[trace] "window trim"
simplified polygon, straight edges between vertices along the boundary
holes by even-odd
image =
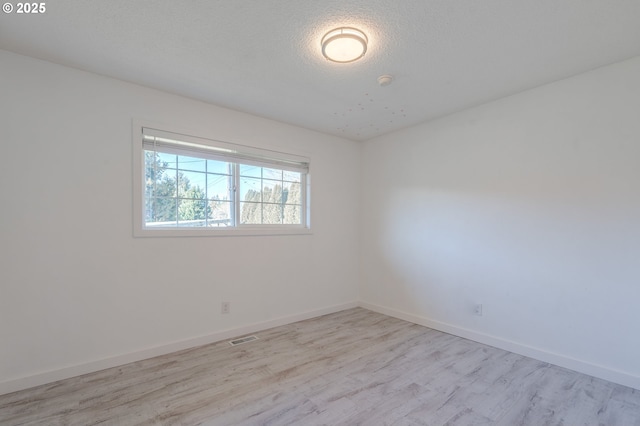
[[[186,132],[177,131],[166,126],[161,126],[133,119],[132,132],[133,162],[133,237],[198,237],[241,236],[257,236],[302,235],[311,234],[310,219],[310,183],[311,179],[310,170],[310,158],[299,154],[285,153],[272,149],[260,148],[221,141],[205,137],[193,136]],[[145,226],[144,205],[144,182],[145,164],[144,149],[145,145],[144,136],[145,132],[161,138],[173,135],[186,144],[196,144],[200,147],[211,147],[206,149],[208,157],[219,157],[231,162],[238,163],[238,159],[244,164],[255,164],[259,166],[294,170],[300,168],[291,165],[307,164],[307,172],[302,182],[302,215],[303,223],[299,225],[275,224],[252,225],[244,224],[237,224],[232,227],[217,227],[185,228],[181,227],[161,228],[149,228]],[[240,208],[234,199],[233,209]],[[230,160],[232,155],[235,160]]]

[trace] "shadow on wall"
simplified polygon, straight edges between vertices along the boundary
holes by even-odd
[[[630,325],[637,320],[633,300],[640,298],[640,288],[635,281],[640,275],[638,255],[640,204],[636,201],[634,209],[613,194],[602,193],[587,197],[572,191],[542,194],[533,191],[492,193],[432,190],[420,188],[409,188],[393,192],[378,218],[381,231],[377,252],[380,268],[386,270],[370,275],[391,277],[393,289],[387,296],[394,309],[459,326],[473,328],[516,341],[533,343],[538,346],[557,348],[563,345],[567,334],[589,343],[594,332],[607,333],[614,345],[617,339],[607,332],[607,324]],[[472,314],[475,303],[484,303],[486,313],[481,322]]]

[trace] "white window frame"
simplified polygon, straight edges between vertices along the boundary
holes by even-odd
[[[132,129],[133,151],[133,233],[135,237],[188,237],[233,236],[286,235],[311,234],[310,221],[310,157],[301,155],[281,152],[269,149],[258,148],[201,137],[171,130],[161,130],[159,126],[134,120]],[[251,225],[238,223],[239,214],[234,212],[236,219],[235,226],[223,227],[147,227],[145,223],[144,201],[145,147],[145,133],[147,137],[147,146],[150,136],[169,144],[175,141],[185,147],[184,154],[191,155],[199,149],[207,151],[207,157],[218,156],[225,161],[247,164],[254,164],[267,167],[287,169],[287,165],[302,166],[306,167],[306,173],[302,173],[301,186],[302,209],[301,214],[302,224],[261,224]],[[235,192],[231,210],[239,210],[239,190]],[[234,167],[234,179],[238,178],[238,167]]]

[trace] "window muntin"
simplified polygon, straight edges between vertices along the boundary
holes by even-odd
[[[184,230],[193,231],[226,231],[247,229],[266,230],[300,230],[308,229],[308,158],[176,134],[142,127],[142,156],[144,168],[141,178],[143,184],[140,234],[150,231]]]

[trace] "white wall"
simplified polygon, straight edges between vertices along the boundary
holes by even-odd
[[[640,208],[640,58],[635,58],[369,141],[363,145],[363,174],[362,275],[361,296],[364,306],[639,388],[640,384]],[[485,315],[474,316],[474,305],[482,302]]]
[[[0,245],[0,393],[199,343],[355,305],[358,288],[358,204],[353,195],[359,188],[359,144],[349,141],[38,60],[0,51],[0,138],[2,149],[0,172]],[[132,238],[132,151],[131,130],[133,117],[193,131],[197,135],[259,147],[265,145],[312,157],[312,235],[266,237],[172,238]],[[231,301],[231,315],[220,315],[220,302]]]
[[[0,51],[0,247],[0,393],[252,330],[351,306],[360,297],[363,306],[640,388],[640,343],[638,339],[640,282],[640,59],[631,60],[359,144],[111,79]],[[313,236],[204,238],[132,238],[132,117],[192,130],[199,135],[256,146],[269,145],[311,156],[313,173]],[[220,316],[220,301],[231,301],[232,315]],[[472,315],[475,303],[484,303],[484,317]],[[361,187],[361,200],[352,198]]]

